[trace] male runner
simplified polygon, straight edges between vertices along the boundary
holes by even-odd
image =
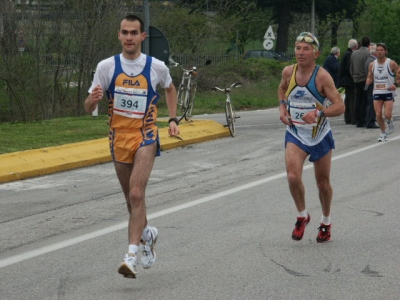
[[[89,113],[93,112],[102,97],[105,90],[109,100],[109,123],[110,127],[109,140],[111,154],[114,162],[115,169],[125,197],[129,214],[128,230],[129,244],[127,253],[118,270],[124,277],[137,278],[137,261],[139,246],[141,251],[141,264],[143,268],[151,268],[156,258],[154,248],[158,235],[158,229],[147,225],[145,198],[145,191],[156,156],[160,155],[160,147],[157,124],[156,126],[157,110],[156,106],[159,96],[155,88],[159,84],[165,89],[166,101],[169,113],[169,135],[174,136],[179,134],[178,123],[176,116],[177,97],[176,92],[168,69],[164,63],[154,58],[141,53],[141,44],[145,37],[143,21],[135,15],[128,15],[121,21],[118,36],[122,46],[122,53],[101,61],[97,66],[92,85],[89,90],[89,95],[85,101],[85,110]]]
[[[314,163],[315,176],[322,208],[322,217],[316,242],[325,242],[331,240],[331,221],[330,212],[332,197],[332,187],[330,183],[330,173],[332,150],[335,146],[328,117],[339,116],[346,110],[343,101],[329,73],[315,64],[319,54],[319,43],[316,37],[308,32],[303,32],[296,38],[295,47],[296,64],[285,67],[282,73],[282,77],[278,91],[280,102],[280,119],[287,127],[285,138],[285,158],[289,188],[298,212],[297,222],[292,233],[292,239],[301,240],[304,234],[305,228],[310,221],[310,216],[306,209],[305,200],[305,189],[302,179],[302,171],[305,160],[309,155],[309,160]],[[328,98],[332,104],[328,107]]]
[[[381,135],[378,139],[378,142],[387,141],[388,139],[388,134],[392,133],[394,129],[392,114],[394,99],[397,88],[400,82],[400,75],[396,82],[396,74],[398,70],[398,64],[394,61],[386,57],[387,55],[387,46],[383,43],[378,43],[376,47],[376,60],[370,63],[368,69],[368,74],[366,82],[367,86],[373,83],[373,100],[377,121],[381,130]],[[385,122],[382,116],[383,106],[384,108],[384,112],[387,125],[387,131],[386,129]]]

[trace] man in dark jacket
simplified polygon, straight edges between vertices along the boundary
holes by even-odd
[[[348,48],[344,54],[340,63],[339,86],[345,88],[345,110],[344,119],[346,124],[350,124],[354,125],[356,124],[355,113],[355,97],[354,82],[350,72],[350,59],[352,54],[358,47],[358,42],[354,39],[350,39],[348,43]]]
[[[340,64],[339,66],[340,49],[337,47],[332,47],[331,52],[325,60],[323,66],[324,69],[328,71],[328,72],[331,76],[332,77],[336,87],[339,87],[339,72]]]
[[[374,107],[373,92],[373,84],[370,84],[367,89],[367,99],[366,114],[366,118],[365,122],[367,128],[380,128],[376,123],[376,115]],[[364,67],[367,74],[368,74],[368,68],[370,63],[376,59],[376,43],[371,43],[370,46],[370,56],[366,61]]]
[[[365,72],[365,67],[364,69],[365,62],[370,55],[369,49],[370,43],[370,37],[363,37],[361,43],[361,47],[357,50],[352,53],[350,60],[350,71],[355,84],[355,91],[356,107],[355,111],[356,125],[358,127],[364,127],[368,124],[365,124],[366,115],[367,97],[367,91],[365,90],[365,86],[367,74]]]

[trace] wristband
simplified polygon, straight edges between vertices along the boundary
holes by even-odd
[[[287,106],[287,101],[285,100],[280,100],[279,103],[284,105]]]
[[[170,118],[168,121],[168,123],[175,122],[177,126],[179,123],[179,122],[177,118],[176,117],[174,118]]]

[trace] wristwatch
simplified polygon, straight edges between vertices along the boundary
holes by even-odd
[[[399,85],[396,81],[394,84],[397,88]]]
[[[322,110],[318,110],[317,112],[317,116],[321,118],[324,117],[325,117],[325,115],[323,111]]]
[[[178,124],[179,126],[179,122],[177,118],[176,117],[174,118],[170,118],[168,121],[168,123],[175,122],[177,126]]]

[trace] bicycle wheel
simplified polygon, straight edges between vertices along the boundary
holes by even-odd
[[[177,90],[177,104],[179,109],[181,109],[181,108],[183,104],[183,99],[184,91],[183,93],[184,88],[183,88],[182,84],[180,84],[178,89]]]
[[[185,119],[186,121],[190,121],[193,115],[192,116],[192,112],[193,110],[195,97],[197,89],[197,83],[192,83],[190,93],[189,91],[189,95],[187,105],[187,110],[185,114]]]
[[[227,124],[228,127],[230,132],[230,134],[233,138],[235,135],[235,116],[233,110],[232,105],[230,101],[226,101],[226,105],[225,109]]]
[[[188,108],[188,103],[189,91],[185,88],[181,86],[180,85],[178,92],[178,97],[177,95],[178,101],[178,111],[180,111],[182,117],[178,118],[178,122],[179,122],[184,118]]]

